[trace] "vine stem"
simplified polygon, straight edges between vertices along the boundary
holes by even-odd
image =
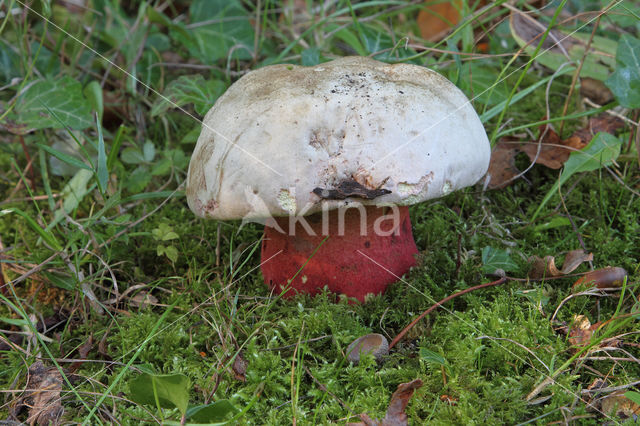
[[[400,332],[396,336],[389,345],[389,349],[392,349],[406,334],[417,323],[434,310],[450,300],[467,293],[477,290],[488,287],[500,285],[508,281],[506,277],[503,277],[495,281],[471,287],[450,295],[434,304],[415,319]]]

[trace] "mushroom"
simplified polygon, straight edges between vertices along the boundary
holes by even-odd
[[[444,77],[424,67],[408,64],[387,64],[363,57],[346,57],[311,67],[288,65],[267,66],[244,75],[223,94],[204,118],[202,130],[190,162],[186,190],[189,207],[200,217],[222,220],[239,219],[264,223],[261,270],[266,284],[288,296],[299,292],[316,294],[326,286],[330,291],[363,301],[368,293],[379,294],[415,265],[418,251],[413,238],[408,206],[429,199],[440,197],[477,182],[488,170],[490,145],[481,122],[466,96]]]

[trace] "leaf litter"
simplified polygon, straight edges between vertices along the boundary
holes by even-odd
[[[530,161],[554,169],[560,169],[569,158],[572,152],[581,150],[589,144],[595,135],[601,132],[613,134],[624,126],[624,122],[619,118],[608,115],[601,115],[590,119],[585,127],[576,131],[568,138],[562,139],[549,124],[540,126],[540,142],[532,141],[525,142],[515,139],[504,138],[496,144],[491,155],[491,159],[488,174],[490,178],[488,188],[493,189],[503,188],[512,183],[521,172],[516,167],[515,162],[516,156],[520,153],[524,153],[528,156]]]

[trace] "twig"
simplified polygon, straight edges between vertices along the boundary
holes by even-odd
[[[582,395],[583,394],[592,393],[609,393],[625,389],[636,386],[636,385],[640,385],[640,380],[633,382],[623,385],[612,387],[603,388],[595,389],[585,389],[581,390]]]
[[[450,295],[438,302],[437,302],[425,311],[414,320],[401,331],[392,341],[389,345],[389,349],[392,349],[406,334],[413,326],[430,313],[438,307],[452,299],[467,293],[480,289],[488,287],[500,285],[508,281],[506,277],[503,277],[495,281],[479,285],[465,289],[451,295]]]

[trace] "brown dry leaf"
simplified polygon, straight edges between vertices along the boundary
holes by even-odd
[[[348,423],[352,426],[404,426],[408,425],[408,418],[405,412],[406,407],[415,390],[421,387],[423,383],[420,379],[416,379],[410,382],[398,385],[397,389],[393,394],[384,419],[381,421],[376,420],[365,414],[360,415],[362,422],[358,423]]]
[[[158,304],[158,300],[156,297],[145,291],[141,291],[129,299],[131,306],[143,308],[149,305],[154,305]]]
[[[626,269],[619,267],[608,267],[592,271],[579,278],[572,286],[572,291],[585,290],[583,289],[593,287],[602,288],[608,288],[621,287],[627,274]]]
[[[598,116],[591,118],[585,128],[577,130],[572,137],[577,137],[585,147],[598,132],[604,132],[614,134],[624,127],[624,121],[617,117],[606,114],[603,114]]]
[[[540,131],[543,136],[540,144],[536,141],[528,142],[521,142],[514,140],[502,140],[496,144],[491,154],[491,158],[488,173],[490,179],[488,187],[492,189],[499,189],[508,185],[519,172],[515,165],[515,157],[521,152],[526,153],[530,160],[553,169],[560,169],[573,151],[582,149],[587,146],[597,132],[605,132],[613,134],[624,126],[624,122],[616,117],[604,114],[597,117],[591,118],[585,128],[577,130],[573,135],[563,141],[550,126],[541,126]]]
[[[625,390],[620,390],[612,393],[601,401],[601,411],[606,414],[612,416],[616,416],[624,419],[640,415],[640,406],[624,396]]]
[[[32,425],[56,425],[60,423],[60,419],[64,411],[61,403],[62,377],[56,368],[46,368],[41,361],[37,361],[29,367],[29,379],[27,385],[28,390],[26,398],[26,404],[29,408],[29,416],[26,422]]]
[[[78,353],[77,358],[80,359],[85,360],[93,346],[93,338],[91,334],[86,342],[81,346],[77,350]],[[82,362],[78,361],[72,364],[69,368],[69,373],[74,373],[82,364]]]
[[[597,325],[592,325],[587,317],[583,315],[576,315],[572,324],[569,331],[569,343],[573,346],[577,347],[581,347],[589,343],[594,330]]]
[[[543,126],[540,131],[544,135],[540,143],[527,143],[521,146],[521,150],[526,153],[531,161],[537,164],[541,164],[552,169],[560,169],[568,159],[571,151],[564,147],[565,143],[551,127],[546,128]]]
[[[420,30],[421,37],[429,41],[439,41],[445,36],[450,29],[457,25],[460,20],[460,11],[462,7],[462,0],[455,0],[450,2],[440,2],[426,1],[419,13],[417,19],[417,23]]]
[[[248,366],[248,361],[244,359],[241,351],[236,357],[233,363],[232,369],[235,379],[244,382],[246,381],[245,373]]]
[[[515,157],[519,151],[519,145],[517,142],[501,141],[496,144],[492,151],[489,168],[487,173],[490,177],[488,188],[493,189],[499,189],[507,186],[516,175],[518,175],[519,171],[515,166]]]
[[[588,98],[592,100],[597,104],[604,105],[614,100],[614,94],[605,85],[602,81],[596,79],[585,77],[587,78],[581,78],[580,87],[580,92],[582,96]]]
[[[555,277],[568,274],[572,272],[584,262],[593,260],[593,254],[580,249],[570,251],[566,254],[562,269],[560,271],[555,264],[555,256],[545,256],[544,259],[534,255],[528,259],[531,265],[528,277],[534,279],[541,279],[551,277]]]

